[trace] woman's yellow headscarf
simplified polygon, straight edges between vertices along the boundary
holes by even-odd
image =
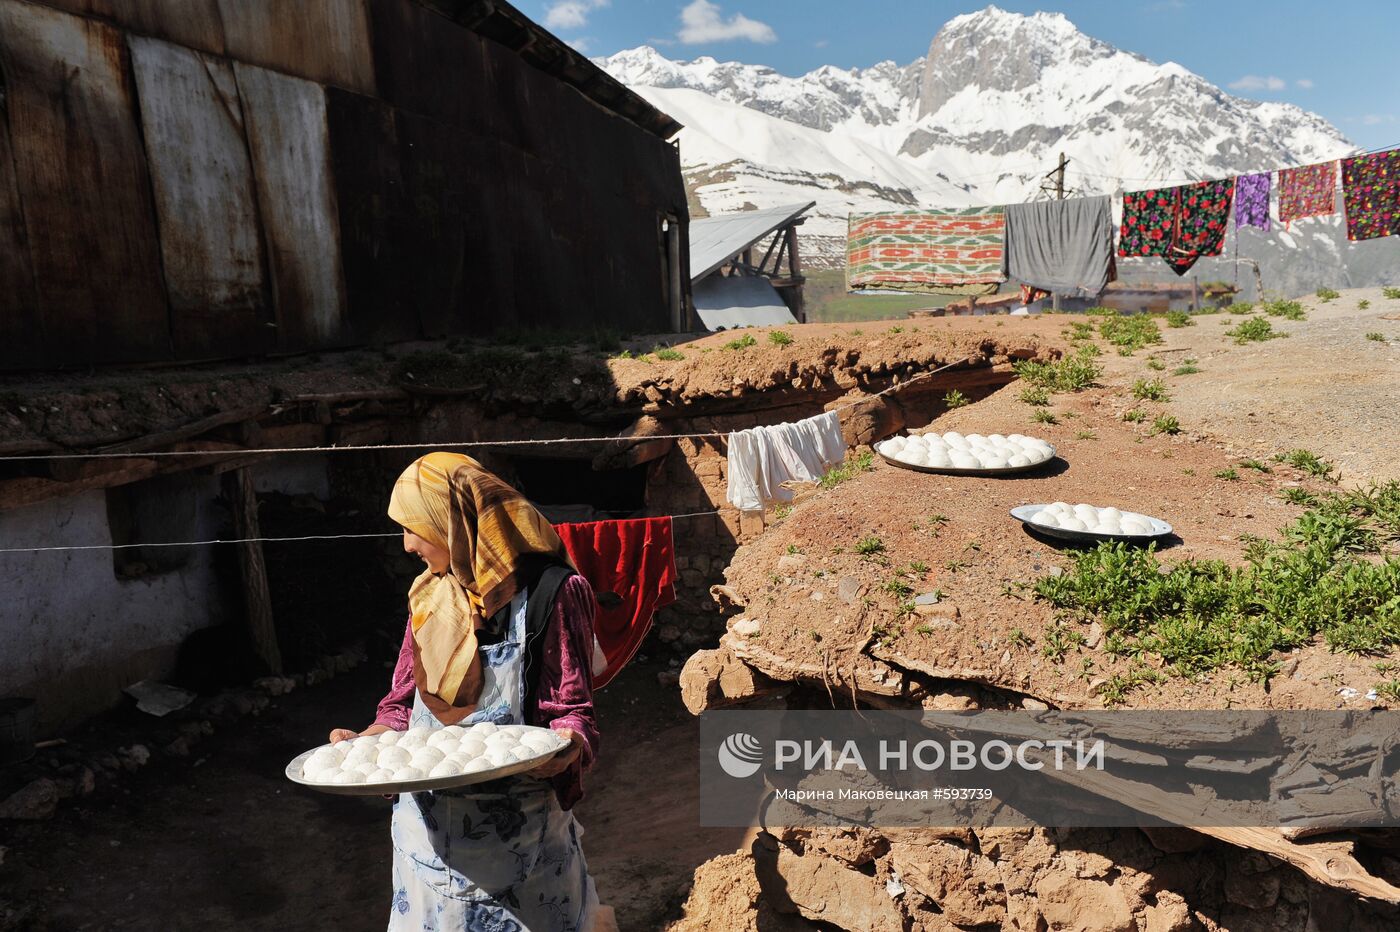
[[[439,577],[427,570],[415,580],[410,590],[416,683],[426,705],[444,724],[459,721],[474,711],[483,684],[476,632],[481,620],[497,613],[546,563],[572,564],[566,549],[551,525],[523,496],[468,456],[438,451],[421,458],[409,466],[395,483],[387,513],[397,524],[450,553],[450,571]]]

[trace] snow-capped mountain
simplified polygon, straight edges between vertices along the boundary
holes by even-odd
[[[818,264],[842,262],[847,214],[853,211],[1005,203],[1044,197],[1040,185],[1062,151],[1071,160],[1065,181],[1074,194],[1110,193],[1318,161],[1353,154],[1358,149],[1328,122],[1293,105],[1248,100],[1230,95],[1175,63],[1158,64],[1082,34],[1060,13],[1021,15],[991,7],[952,19],[937,32],[926,56],[904,66],[888,61],[850,71],[826,66],[793,78],[767,67],[705,58],[672,62],[648,46],[597,59],[599,65],[685,125],[679,140],[687,180],[704,212],[715,213],[813,200],[818,204],[803,231],[804,249]],[[1386,240],[1347,244],[1340,220],[1317,219],[1268,235],[1245,229],[1240,236],[1240,253],[1263,261],[1266,287],[1286,291],[1393,280],[1400,274],[1400,244]],[[1197,264],[1201,277],[1234,277],[1234,266],[1221,261]],[[1162,263],[1133,262],[1124,272],[1162,278]]]

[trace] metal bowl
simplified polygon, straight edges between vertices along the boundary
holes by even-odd
[[[877,447],[876,452],[887,462],[894,466],[908,470],[934,474],[996,477],[1023,473],[1039,469],[1053,462],[1056,457],[1056,448],[1052,444],[1050,456],[1039,462],[1017,467],[1006,467],[998,469],[919,466],[903,462],[886,454]]]
[[[1144,542],[1160,538],[1174,532],[1171,525],[1157,518],[1145,515],[1154,530],[1148,534],[1106,534],[1089,531],[1082,531],[1042,525],[1032,520],[1032,516],[1046,508],[1048,504],[1030,504],[1011,508],[1010,514],[1029,528],[1040,534],[1067,540],[1100,542],[1109,541]]]
[[[404,781],[392,781],[376,783],[328,784],[307,780],[301,775],[306,760],[320,748],[313,748],[296,756],[285,767],[285,776],[293,782],[320,792],[338,795],[357,795],[376,796],[453,789],[485,782],[519,774],[532,769],[555,755],[567,749],[567,745],[554,751],[543,753],[533,758],[474,773]]]

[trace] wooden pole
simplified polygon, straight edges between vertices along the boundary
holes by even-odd
[[[684,297],[681,278],[680,227],[676,218],[667,218],[667,241],[669,280],[669,298],[671,306],[672,325],[674,333],[690,330],[686,310],[683,305]]]
[[[1056,199],[1062,201],[1065,197],[1065,172],[1068,162],[1063,152],[1060,152],[1058,164],[1055,170]],[[1061,298],[1059,293],[1053,293],[1052,298],[1052,310],[1057,312],[1061,310]]]
[[[798,251],[798,242],[795,224],[787,228],[786,234],[790,277],[795,284],[792,287],[794,294],[793,308],[794,314],[799,323],[806,323],[806,318],[801,263]]]
[[[237,544],[244,595],[246,618],[254,650],[267,672],[280,675],[283,668],[271,603],[263,551],[260,542]],[[249,469],[241,468],[224,474],[223,484],[233,517],[235,537],[241,540],[261,537],[256,498]]]

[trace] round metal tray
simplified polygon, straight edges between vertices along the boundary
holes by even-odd
[[[1012,508],[1009,514],[1039,534],[1067,540],[1090,541],[1148,541],[1174,533],[1171,525],[1152,516],[1145,515],[1154,530],[1148,534],[1105,534],[1089,531],[1082,531],[1042,525],[1032,520],[1032,516],[1046,508],[1049,504],[1029,504]]]
[[[451,789],[485,782],[519,774],[532,769],[555,755],[567,749],[567,745],[555,751],[544,753],[536,757],[495,768],[467,774],[405,781],[394,781],[377,783],[329,784],[310,781],[301,776],[306,759],[321,748],[313,748],[294,757],[285,768],[285,776],[293,782],[317,791],[338,795],[368,795],[375,796]]]
[[[920,466],[906,463],[886,454],[877,447],[876,452],[887,462],[894,466],[908,470],[934,474],[974,476],[1002,476],[1023,473],[1040,469],[1053,462],[1056,457],[1056,448],[1052,444],[1050,456],[1039,462],[1023,466],[996,469]]]

